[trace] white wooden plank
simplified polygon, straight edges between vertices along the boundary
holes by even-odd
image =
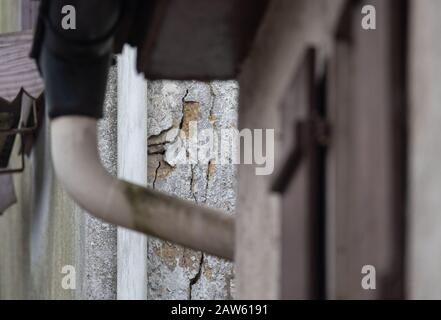
[[[136,52],[133,48],[126,47],[118,60],[118,176],[123,179],[143,186],[147,185],[147,88],[146,81],[135,71]],[[118,228],[117,239],[117,275],[117,299],[143,300],[147,298],[147,239],[144,235],[122,228]]]

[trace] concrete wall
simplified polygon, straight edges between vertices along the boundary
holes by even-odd
[[[148,113],[148,135],[149,153],[148,182],[154,188],[171,193],[179,197],[231,212],[235,209],[236,199],[236,173],[234,165],[220,165],[213,162],[197,164],[174,164],[174,159],[170,154],[180,148],[178,140],[174,138],[170,139],[166,136],[175,129],[181,128],[185,131],[191,121],[196,121],[199,130],[213,128],[218,135],[221,129],[233,128],[237,127],[237,109],[238,87],[235,82],[186,82],[156,81],[149,82],[148,89],[149,106]],[[232,264],[199,252],[195,252],[172,244],[154,239],[149,239],[148,248],[148,299],[231,299],[234,290],[232,282],[233,274]]]

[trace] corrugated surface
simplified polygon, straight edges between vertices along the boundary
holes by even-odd
[[[31,97],[38,98],[43,90],[43,83],[35,63],[29,56],[33,35],[32,30],[21,32],[11,33],[0,35],[0,97],[10,102],[16,98],[22,87]]]

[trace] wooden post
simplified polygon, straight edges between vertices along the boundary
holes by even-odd
[[[332,34],[332,28],[345,0],[324,1],[320,0],[275,0],[270,2],[269,7],[254,44],[253,49],[243,67],[240,77],[240,94],[239,123],[240,129],[247,128],[275,129],[277,138],[280,137],[281,121],[280,104],[305,53],[306,48],[312,45],[320,46],[328,42]],[[283,218],[281,214],[281,203],[279,195],[271,192],[271,185],[275,176],[264,177],[255,175],[253,165],[239,168],[239,198],[236,231],[237,248],[235,253],[238,299],[278,299],[282,297],[282,283],[292,275],[288,272],[282,274],[282,232]],[[275,143],[275,158],[277,164],[280,159],[280,138]]]
[[[440,165],[441,161],[441,110],[440,106],[441,96],[441,66],[440,62],[441,46],[439,35],[441,31],[441,20],[438,13],[441,9],[441,1],[435,0],[429,0],[423,1],[411,0],[409,12],[410,16],[409,55],[408,59],[409,69],[409,111],[411,115],[409,119],[409,183],[408,240],[407,299],[441,299],[441,288],[439,284],[441,280],[441,258],[438,253],[441,240],[441,217],[440,213],[441,203],[440,191],[441,179]]]
[[[118,176],[123,179],[139,185],[146,186],[147,182],[147,88],[146,81],[135,71],[136,50],[127,46],[118,60]],[[146,236],[119,227],[117,238],[117,252],[118,258],[117,267],[118,271],[117,288],[117,299],[134,299],[139,300],[147,298],[147,240]]]

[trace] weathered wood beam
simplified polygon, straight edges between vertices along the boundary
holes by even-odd
[[[271,128],[279,132],[281,115],[278,110],[279,105],[307,48],[312,45],[329,47],[337,19],[346,0],[274,0],[269,3],[266,15],[262,23],[251,51],[243,67],[239,78],[241,95],[240,93],[239,124],[240,128]],[[278,195],[270,192],[273,176],[261,177],[255,176],[253,166],[242,166],[239,172],[239,184],[237,224],[236,242],[237,246],[235,257],[238,293],[238,297],[244,299],[277,299],[281,297],[280,285],[286,275],[281,275],[281,227],[283,222],[280,213],[280,200]],[[276,139],[275,151],[281,147]],[[276,151],[276,162],[280,153]]]

